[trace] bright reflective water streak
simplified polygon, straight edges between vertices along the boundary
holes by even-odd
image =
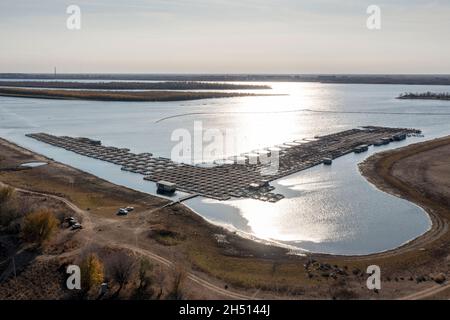
[[[155,184],[143,180],[141,175],[121,171],[118,166],[82,156],[29,139],[23,134],[33,132],[45,132],[58,135],[83,136],[102,140],[103,144],[129,148],[134,152],[151,152],[158,156],[169,157],[176,142],[170,140],[174,129],[187,129],[193,134],[194,121],[200,121],[204,129],[216,129],[231,132],[236,144],[235,148],[213,157],[194,159],[199,162],[240,154],[294,140],[326,134],[366,125],[419,128],[423,130],[427,139],[450,134],[450,103],[443,101],[411,101],[394,99],[398,94],[407,91],[448,91],[448,87],[426,86],[326,84],[312,83],[269,83],[274,89],[266,93],[288,93],[288,96],[229,98],[179,102],[160,102],[146,103],[73,101],[26,99],[0,97],[0,136],[65,163],[121,185],[154,194]],[[411,138],[403,142],[377,148],[371,147],[366,154],[352,154],[335,160],[332,166],[318,166],[274,182],[276,192],[284,194],[286,198],[274,204],[249,199],[220,202],[208,199],[196,198],[188,201],[187,205],[209,220],[258,238],[316,252],[339,254],[366,254],[392,249],[426,232],[430,226],[430,219],[420,208],[408,202],[378,191],[359,174],[357,164],[371,153],[423,140],[418,138]],[[416,115],[423,112],[440,113],[444,115]]]

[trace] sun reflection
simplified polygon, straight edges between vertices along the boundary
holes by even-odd
[[[293,242],[300,242],[304,241],[318,243],[328,240],[332,231],[327,224],[318,224],[310,217],[299,214],[302,208],[298,206],[298,199],[282,199],[283,205],[277,204],[273,204],[250,199],[231,201],[227,202],[232,206],[238,208],[248,222],[251,229],[251,233],[260,239]]]
[[[243,113],[236,115],[237,126],[239,129],[238,135],[239,149],[249,151],[258,148],[263,148],[290,141],[295,137],[297,132],[302,131],[302,122],[298,122],[298,117],[294,115],[296,110],[303,108],[307,108],[314,104],[314,95],[310,92],[314,90],[315,84],[270,83],[273,89],[269,93],[280,94],[289,94],[285,96],[263,97],[253,97],[251,103],[242,99],[234,106],[234,110]]]

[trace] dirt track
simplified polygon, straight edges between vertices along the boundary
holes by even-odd
[[[174,268],[175,264],[169,260],[157,254],[133,244],[121,242],[117,241],[114,237],[108,237],[108,234],[102,233],[102,235],[98,236],[94,229],[97,225],[102,225],[103,223],[102,218],[96,217],[94,223],[89,213],[81,209],[73,203],[66,199],[58,196],[16,188],[15,190],[22,193],[45,196],[62,202],[83,218],[83,229],[86,238],[89,238],[89,242],[93,241],[100,242],[100,241],[108,245],[115,245],[121,248],[125,248],[144,256],[168,268]],[[198,285],[224,298],[232,299],[245,300],[254,299],[254,296],[251,296],[223,289],[207,280],[201,278],[193,273],[189,272],[187,278]],[[77,249],[71,252],[66,252],[63,256],[71,256],[79,253],[80,249]],[[0,186],[6,186],[4,183],[0,182]]]

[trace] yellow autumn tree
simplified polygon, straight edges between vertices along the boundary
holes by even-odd
[[[35,242],[41,244],[45,241],[51,238],[57,229],[59,222],[52,212],[48,210],[42,210],[28,214],[25,218],[22,227],[22,236],[25,241],[30,242]]]
[[[83,260],[80,267],[81,271],[81,284],[82,288],[85,292],[89,292],[90,290],[100,286],[104,279],[104,268],[103,264],[96,254],[92,253],[85,258]]]
[[[11,187],[8,186],[4,187],[0,187],[0,205],[3,204],[13,197],[14,193],[14,189]]]

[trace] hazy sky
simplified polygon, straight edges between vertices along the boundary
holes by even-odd
[[[172,72],[217,73],[450,73],[450,0],[250,0],[74,0],[70,1],[60,0],[0,0],[0,72],[52,72],[55,65],[59,72],[129,72],[152,73]],[[67,8],[71,3],[81,7],[81,30],[70,30],[66,28]],[[367,6],[375,4],[381,8],[381,30],[370,30],[366,28]]]

